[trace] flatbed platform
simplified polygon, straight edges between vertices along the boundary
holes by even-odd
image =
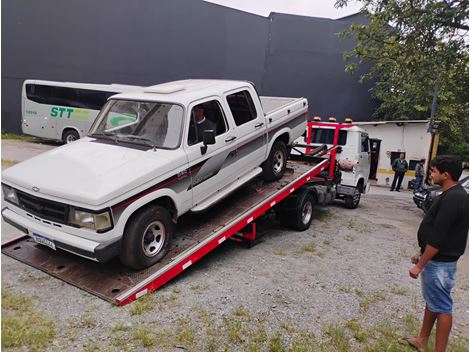
[[[144,270],[136,271],[123,266],[117,258],[103,264],[88,260],[61,250],[56,251],[38,244],[26,234],[2,245],[2,253],[28,265],[38,269],[101,298],[119,305],[126,304],[151,291],[155,290],[176,276],[219,245],[251,224],[256,219],[313,178],[329,166],[329,159],[325,158],[318,162],[288,161],[286,173],[281,179],[275,182],[264,182],[258,178],[250,182],[206,212],[195,214],[188,213],[179,218],[177,228],[169,252],[160,262]]]

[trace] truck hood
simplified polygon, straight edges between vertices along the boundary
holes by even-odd
[[[177,164],[169,155],[173,151],[161,150],[152,150],[144,151],[120,146],[97,143],[90,139],[85,139],[59,147],[20,163],[4,171],[2,175],[2,181],[30,192],[34,187],[40,190],[34,194],[38,196],[42,195],[61,198],[62,202],[94,206],[98,206],[152,180],[171,172]]]

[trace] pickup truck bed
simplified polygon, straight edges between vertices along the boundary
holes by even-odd
[[[2,253],[47,273],[97,296],[120,305],[126,304],[160,287],[200,259],[219,245],[248,226],[253,225],[256,218],[260,216],[308,182],[329,166],[329,158],[313,161],[289,161],[285,175],[279,181],[266,183],[259,179],[253,180],[237,192],[226,199],[218,206],[202,214],[186,214],[179,219],[177,232],[172,243],[172,247],[162,261],[144,270],[134,271],[122,265],[116,258],[104,264],[97,263],[60,250],[56,251],[36,243],[27,234],[2,245]]]
[[[260,96],[261,105],[266,116],[273,114],[278,111],[279,111],[288,107],[291,109],[293,108],[297,111],[296,105],[299,105],[299,107],[303,104],[304,98],[292,98],[276,97]],[[294,105],[293,103],[298,103]]]

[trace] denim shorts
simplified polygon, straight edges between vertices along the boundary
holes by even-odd
[[[436,313],[452,313],[452,306],[453,302],[451,292],[455,284],[457,261],[451,262],[440,262],[430,260],[424,268],[421,274],[422,292],[424,299],[430,311]]]

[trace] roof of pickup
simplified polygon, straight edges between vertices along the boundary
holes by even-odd
[[[123,93],[112,96],[113,99],[123,99],[149,101],[154,101],[174,103],[187,104],[200,99],[225,93],[239,88],[253,86],[248,81],[220,80],[180,80],[143,88],[138,90]]]

